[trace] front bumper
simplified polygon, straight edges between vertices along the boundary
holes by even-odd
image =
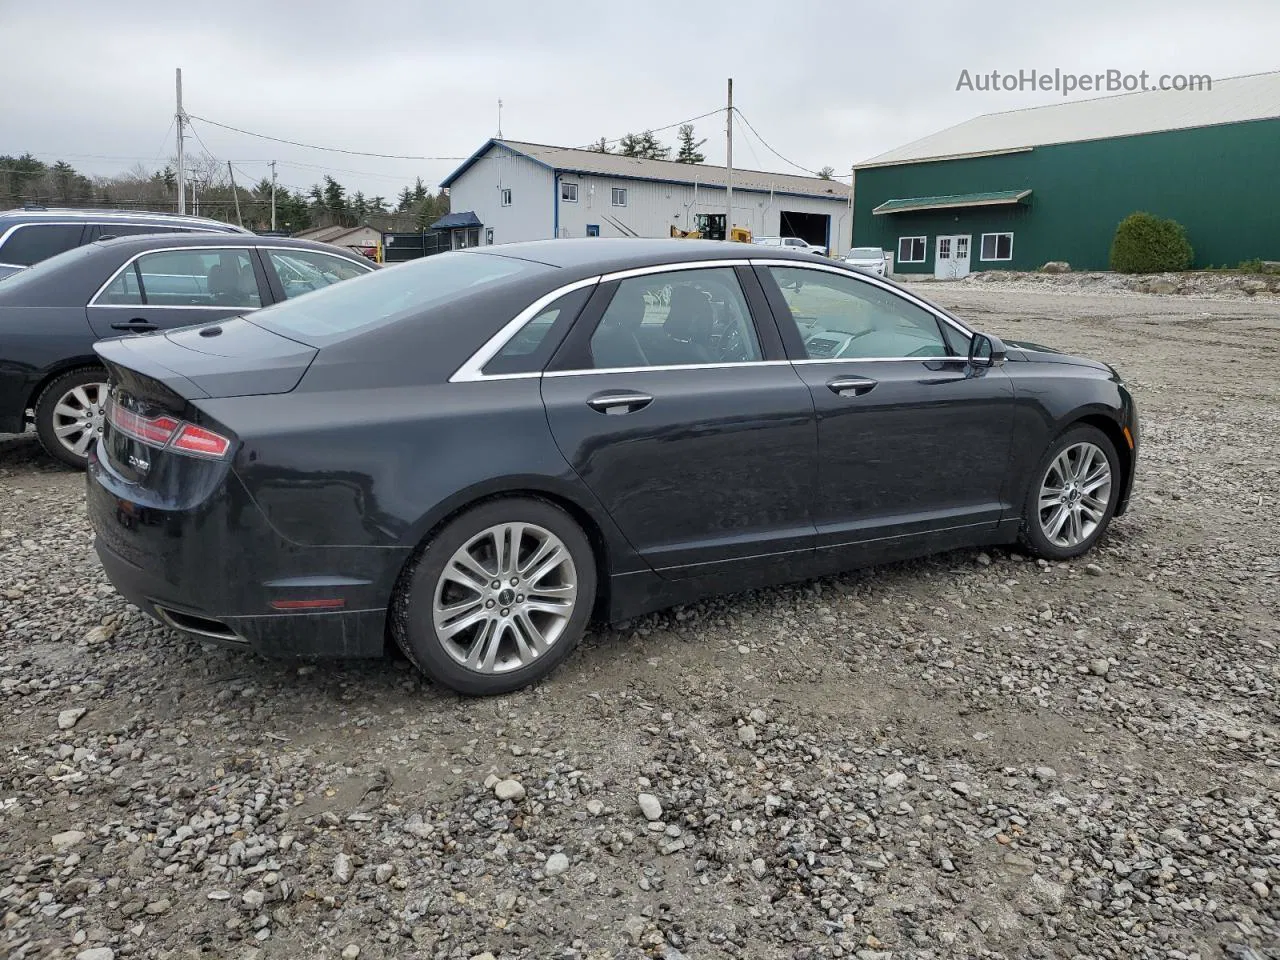
[[[162,494],[127,481],[91,451],[87,474],[87,510],[96,535],[95,546],[109,580],[123,597],[163,623],[200,640],[277,657],[380,657],[385,651],[387,609],[394,585],[408,551],[380,548],[301,546],[283,538],[275,531],[231,470],[195,491],[185,487]],[[275,603],[340,599],[341,609],[277,611]]]

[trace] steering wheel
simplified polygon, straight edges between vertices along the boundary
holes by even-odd
[[[739,327],[735,324],[728,324],[718,339],[717,350],[717,359],[721,362],[744,362],[750,359],[749,353]]]

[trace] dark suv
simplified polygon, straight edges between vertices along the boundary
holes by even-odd
[[[212,219],[172,214],[107,210],[61,209],[26,209],[0,211],[0,280],[25,268],[52,256],[105,237],[141,234],[207,232],[245,234],[251,231]]]

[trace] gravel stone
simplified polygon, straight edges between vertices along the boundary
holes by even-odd
[[[907,783],[909,778],[906,774],[900,771],[894,771],[884,776],[884,785],[887,789],[894,790],[899,789]]]
[[[1089,672],[1094,675],[1100,677],[1106,677],[1110,669],[1110,663],[1104,658],[1099,658],[1091,661],[1088,666]]]
[[[562,853],[555,853],[547,858],[544,867],[544,872],[547,877],[553,877],[558,876],[564,873],[569,869],[570,863],[568,857]]]
[[[737,736],[739,740],[743,745],[750,746],[755,744],[757,740],[757,732],[753,725],[748,724],[742,726],[737,729]]]
[[[637,796],[637,803],[645,819],[649,821],[654,822],[661,820],[663,813],[663,809],[661,803],[654,795],[646,793],[642,793]]]
[[[354,871],[354,864],[352,858],[348,855],[344,853],[339,853],[334,860],[332,873],[334,880],[341,884],[346,884],[351,881]]]
[[[526,792],[525,788],[519,781],[512,779],[500,780],[493,788],[498,800],[507,801],[519,801],[525,798]]]
[[[349,944],[342,950],[341,957],[345,960],[357,960],[361,952],[361,948],[356,944]]]
[[[84,832],[76,830],[69,830],[53,835],[52,840],[52,844],[55,850],[59,852],[64,852],[77,845],[87,838]]]
[[[80,707],[65,709],[59,712],[57,720],[58,729],[63,730],[69,730],[75,727],[78,722],[87,712],[87,708]]]

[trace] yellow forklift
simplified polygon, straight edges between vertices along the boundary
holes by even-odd
[[[670,226],[670,237],[680,239],[702,239],[725,240],[725,214],[696,214],[695,219],[695,229],[685,231],[674,225]],[[747,227],[731,227],[729,240],[733,242],[752,243],[752,233]]]

